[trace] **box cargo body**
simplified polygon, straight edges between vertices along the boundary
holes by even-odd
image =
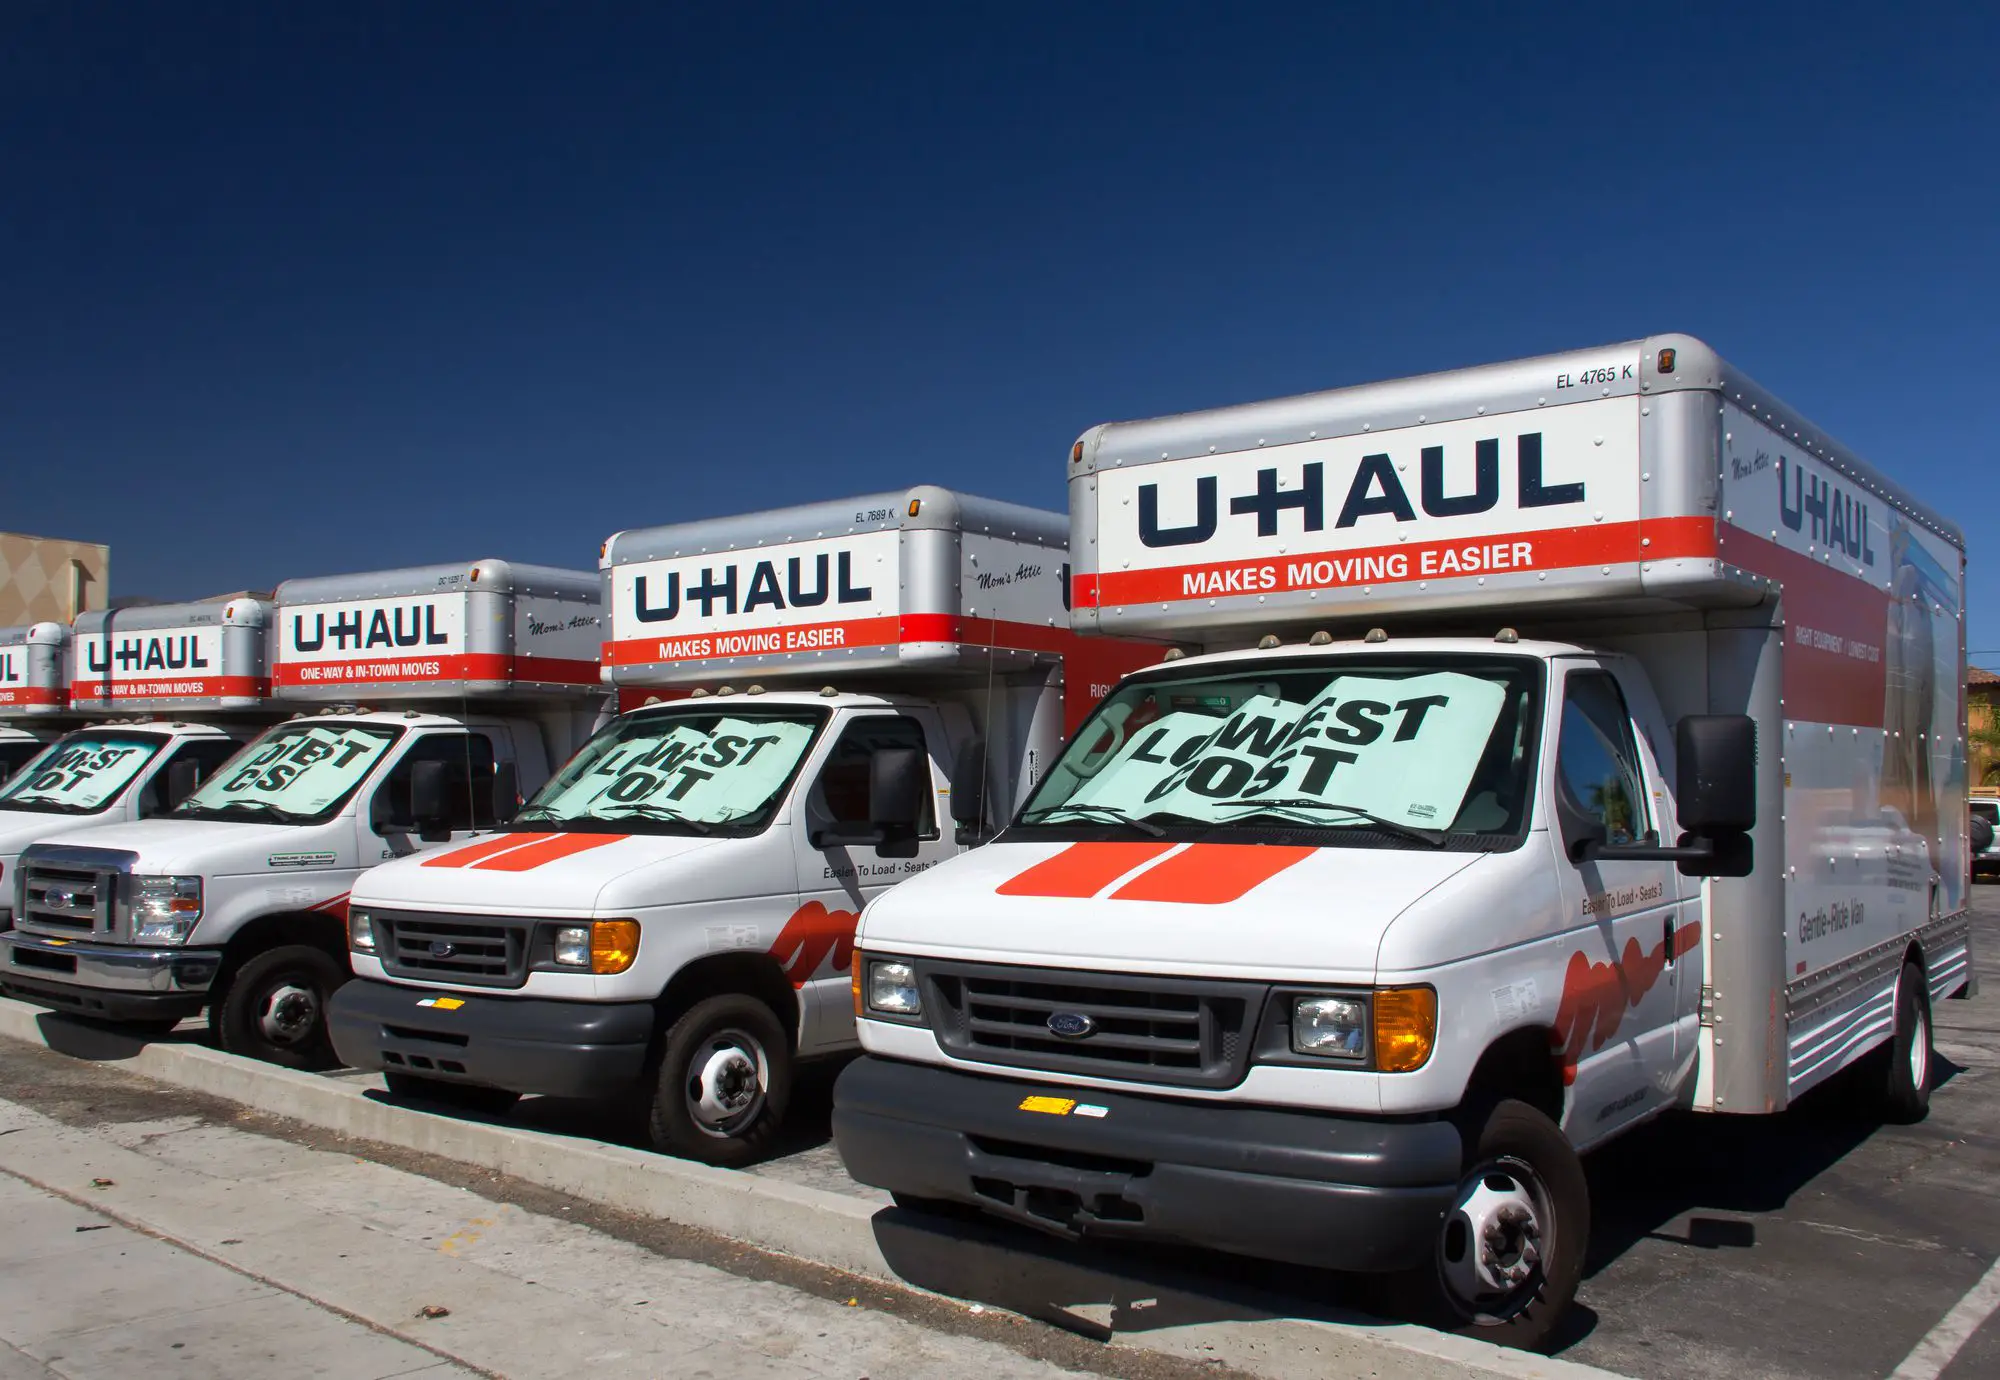
[[[605,695],[596,682],[600,587],[594,574],[488,560],[284,582],[268,608],[236,599],[207,622],[146,608],[78,634],[78,689],[123,707],[160,696],[177,705],[241,706],[269,689],[271,706],[291,713],[222,764],[166,816],[55,836],[25,851],[14,878],[15,930],[0,934],[0,973],[12,995],[108,1019],[168,1024],[205,1009],[224,1048],[296,1067],[325,1067],[333,1057],[324,1022],[327,1000],[346,979],[346,901],[356,878],[375,864],[470,838],[501,823],[595,727]]]
[[[870,897],[985,838],[1060,751],[1066,682],[1078,689],[1064,588],[1066,524],[1060,516],[923,486],[906,491],[618,534],[604,544],[604,680],[635,706],[600,733],[498,839],[369,874],[352,901],[355,983],[335,1003],[334,1037],[346,1062],[387,1073],[393,1090],[492,1109],[523,1093],[620,1098],[647,1109],[654,1144],[672,1152],[727,1164],[755,1155],[782,1123],[794,1062],[846,1051],[855,1042],[848,962],[857,913]],[[1098,638],[1088,650],[1103,680],[1161,650]],[[462,946],[479,935],[504,938],[504,962]]]
[[[1769,1112],[1846,1069],[1894,1115],[1920,1115],[1928,1084],[1928,1004],[1970,983],[1963,721],[1963,537],[1692,338],[1670,337],[1093,430],[1071,455],[1071,544],[1078,629],[1174,639],[1204,652],[1134,675],[1110,695],[996,844],[904,885],[868,908],[859,931],[864,996],[880,967],[891,1000],[860,1023],[866,1057],[841,1077],[834,1130],[852,1173],[911,1198],[958,1200],[1053,1231],[1188,1241],[1341,1269],[1419,1269],[1468,1325],[1525,1343],[1546,1337],[1581,1271],[1583,1180],[1574,1156],[1676,1105],[1717,1112]],[[1124,1168],[1080,1175],[1079,1155]]]
[[[81,614],[73,625],[70,696],[74,709],[108,708],[121,712],[219,712],[260,709],[270,692],[266,640],[269,606],[260,599],[242,597],[220,601],[149,606]]]

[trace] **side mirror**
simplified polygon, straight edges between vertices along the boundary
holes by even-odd
[[[870,823],[880,836],[878,851],[885,856],[910,857],[917,853],[917,834],[925,795],[931,787],[927,754],[916,748],[888,748],[875,751],[870,758],[869,798]]]
[[[446,797],[451,769],[448,763],[433,760],[416,762],[412,767],[410,783],[412,821],[420,839],[426,842],[441,842],[449,838],[450,830],[446,807]]]
[[[1682,718],[1677,729],[1677,813],[1682,833],[1676,846],[1654,844],[1608,845],[1599,837],[1578,840],[1572,855],[1576,861],[1674,861],[1682,875],[1696,877],[1745,877],[1754,868],[1754,850],[1750,832],[1756,822],[1756,731],[1753,719],[1738,715],[1701,715]]]
[[[520,805],[517,765],[511,761],[502,761],[496,764],[493,785],[492,818],[497,825],[510,822]]]
[[[987,763],[986,745],[982,737],[976,736],[963,743],[955,759],[951,779],[951,811],[959,843],[976,840],[982,832],[986,815]]]
[[[190,757],[182,757],[170,762],[167,767],[163,793],[162,807],[163,811],[170,811],[182,803],[198,789],[201,778],[200,765]]]
[[[1685,832],[1706,837],[1750,832],[1756,822],[1756,773],[1757,745],[1754,719],[1740,715],[1704,715],[1683,717],[1677,728],[1678,781],[1676,795],[1680,826]]]

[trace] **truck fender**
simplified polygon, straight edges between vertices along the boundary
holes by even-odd
[[[324,909],[278,912],[258,916],[241,927],[226,941],[221,962],[211,991],[222,994],[244,963],[258,954],[284,945],[303,944],[323,949],[344,967],[350,967],[345,926],[342,918]]]
[[[1568,1096],[1559,1053],[1561,1043],[1552,1028],[1544,1026],[1520,1026],[1506,1032],[1489,1043],[1474,1066],[1456,1110],[1458,1118],[1479,1124],[1497,1102],[1510,1099],[1527,1103],[1561,1126]]]
[[[705,955],[678,969],[656,1002],[661,1030],[695,1003],[710,996],[727,993],[739,993],[755,997],[769,1006],[788,1036],[794,1051],[800,1042],[802,1010],[795,990],[776,960],[766,953],[738,951]]]

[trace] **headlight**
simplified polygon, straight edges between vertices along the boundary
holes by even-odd
[[[202,879],[198,876],[136,876],[131,879],[133,937],[135,941],[176,945],[184,943],[200,920],[202,912]]]
[[[897,1016],[916,1016],[922,1014],[922,1003],[912,964],[899,960],[878,960],[869,962],[866,998],[869,1010]]]
[[[554,962],[561,966],[587,969],[590,964],[591,939],[590,926],[562,927],[555,932]]]
[[[640,925],[636,920],[618,919],[559,926],[554,930],[551,960],[556,967],[601,975],[614,975],[627,971],[635,963],[640,939]]]
[[[364,910],[350,907],[348,917],[350,948],[356,952],[374,954],[378,948],[371,915]]]
[[[1368,1030],[1368,1004],[1365,998],[1356,996],[1308,995],[1294,998],[1291,1023],[1291,1042],[1294,1052],[1336,1059],[1360,1061],[1366,1053]]]

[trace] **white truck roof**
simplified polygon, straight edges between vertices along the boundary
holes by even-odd
[[[958,672],[1029,664],[1071,645],[1065,594],[1068,525],[1060,515],[929,486],[706,521],[620,532],[604,543],[602,560],[611,624],[605,647],[605,679],[619,686],[696,684],[733,676],[827,675],[831,672]]]
[[[601,634],[601,581],[589,572],[487,560],[284,581],[275,592],[274,694],[285,701],[401,701],[503,696],[563,699],[598,695]]]
[[[1502,623],[1515,608],[1587,603],[1600,612],[1754,604],[1798,573],[1798,557],[1889,589],[1891,545],[1920,545],[1939,569],[1963,558],[1963,535],[1690,336],[1663,335],[1621,344],[1149,420],[1097,426],[1077,441],[1069,470],[1075,625],[1080,630],[1224,641],[1275,625],[1489,610]]]
[[[68,657],[71,631],[64,623],[46,622],[0,629],[0,721],[62,713],[68,701]]]
[[[145,713],[245,710],[267,705],[270,691],[265,642],[269,605],[254,597],[89,612],[75,618],[71,653],[70,700],[73,711],[104,709]]]

